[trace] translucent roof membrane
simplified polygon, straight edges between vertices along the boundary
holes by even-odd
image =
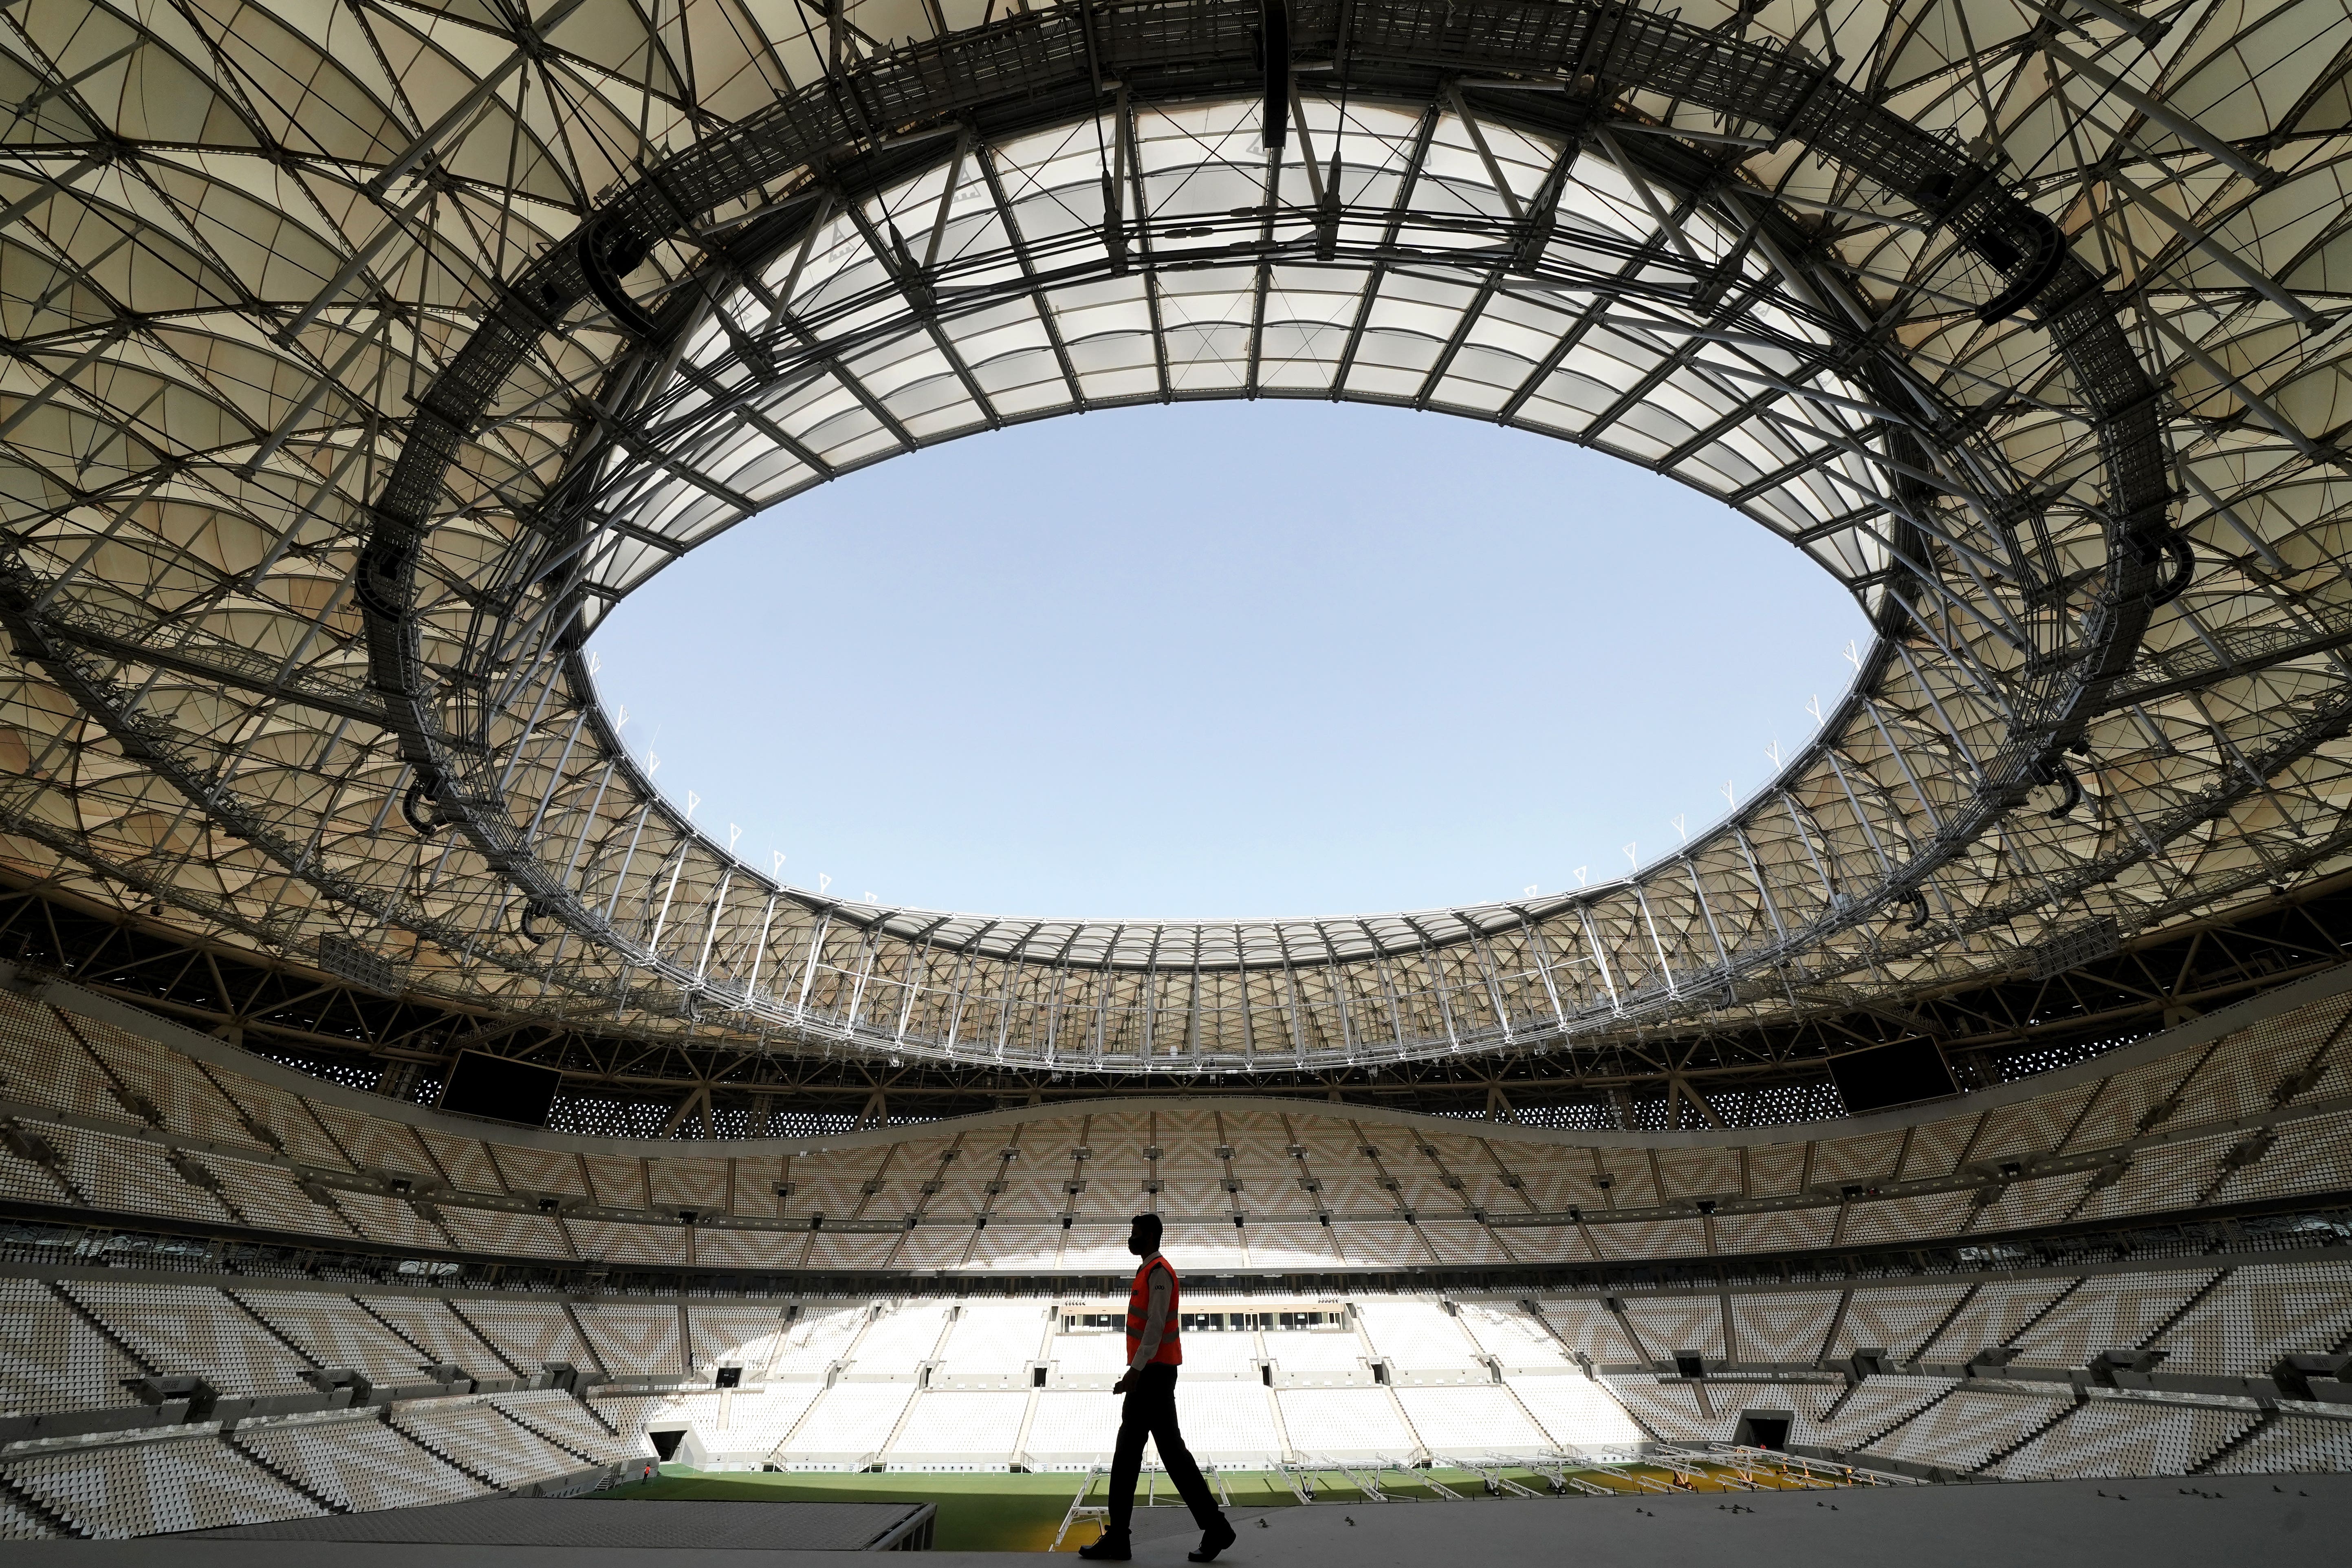
[[[654,16],[596,0],[512,12],[383,5],[55,7],[0,14],[0,507],[5,510],[0,818],[11,869],[216,940],[348,971],[373,962],[443,1000],[666,1037],[1110,1069],[1280,1071],[1457,1051],[1547,1049],[1882,1004],[2200,916],[2341,862],[2351,613],[2341,562],[2345,7],[2014,4],[1605,12],[1569,4],[1295,5],[1291,112],[1269,158],[1242,8],[1174,0],[1089,12],[857,4],[833,14],[689,0]],[[612,600],[706,537],[849,468],[1009,421],[1137,400],[1284,395],[1365,399],[1495,419],[1636,460],[1731,502],[1849,584],[1885,634],[1852,697],[1769,792],[1635,878],[1538,903],[1292,921],[1148,923],[863,908],[783,885],[700,834],[625,757],[573,653]],[[1752,97],[1709,105],[1691,64],[1755,72]],[[2070,258],[2003,311],[2042,258],[2031,213]],[[2143,379],[2137,401],[2084,380],[2095,362]],[[1481,788],[1530,785],[1486,758]]]
[[[1766,308],[1758,320],[1799,348],[1693,340],[1705,317],[1671,303],[1690,286],[1688,268],[1644,266],[1636,252],[1659,228],[1633,182],[1602,147],[1569,155],[1561,145],[1498,127],[1481,131],[1512,195],[1493,185],[1461,117],[1304,95],[1305,143],[1339,168],[1319,181],[1358,226],[1410,205],[1410,252],[1385,268],[1270,267],[1233,250],[1310,229],[1317,210],[1302,160],[1278,164],[1271,189],[1259,144],[1260,105],[1236,100],[1135,111],[1130,128],[1138,256],[1161,265],[1036,293],[1032,279],[1057,260],[1101,251],[1101,146],[1119,131],[1100,119],[986,146],[828,219],[715,308],[684,349],[688,364],[718,365],[772,316],[788,283],[790,314],[832,343],[887,331],[887,342],[788,374],[745,404],[721,381],[683,374],[651,424],[694,464],[695,479],[617,449],[600,504],[633,525],[601,541],[591,578],[615,595],[741,515],[740,497],[768,502],[910,446],[1073,409],[1203,396],[1342,396],[1496,418],[1627,456],[1732,500],[1863,592],[1885,554],[1865,528],[1832,526],[1874,482],[1858,455],[1789,471],[1818,446],[1777,425],[1826,423],[1851,439],[1868,421],[1855,405],[1799,400],[1750,425],[1741,410],[1777,378],[1803,374],[1801,345],[1829,345],[1801,320]],[[1544,279],[1484,277],[1477,264],[1498,252],[1493,227],[1544,195],[1559,247],[1590,245],[1593,265],[1652,297],[1592,318],[1593,290]],[[998,298],[932,330],[908,331],[893,246],[919,244],[943,293]],[[1741,284],[1769,288],[1769,262],[1747,254],[1711,206],[1693,206],[1675,231],[1696,266],[1730,265]],[[1831,377],[1823,392],[1856,400],[1862,391]]]

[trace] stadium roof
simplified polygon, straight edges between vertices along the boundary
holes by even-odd
[[[2075,962],[2342,866],[2352,612],[2341,556],[2349,13],[2341,4],[2127,5],[2114,0],[1643,8],[1523,0],[1108,0],[1006,11],[992,0],[866,0],[825,9],[724,0],[185,5],[60,4],[0,13],[11,121],[0,144],[0,417],[6,859],[16,872],[214,941],[529,1021],[1070,1071],[1297,1071],[1775,1021]],[[1493,419],[1634,460],[1735,505],[1845,582],[1880,631],[1852,692],[1767,791],[1631,878],[1538,900],[1392,915],[1238,922],[989,917],[842,903],[740,862],[652,786],[597,708],[580,646],[613,600],[700,541],[805,487],[917,447],[1077,408],[1208,396],[1355,398]],[[1480,787],[1531,788],[1504,761]]]

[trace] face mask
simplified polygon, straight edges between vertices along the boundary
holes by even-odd
[[[1127,1242],[1127,1248],[1131,1254],[1139,1258],[1148,1256],[1150,1249],[1139,1235],[1131,1233]]]

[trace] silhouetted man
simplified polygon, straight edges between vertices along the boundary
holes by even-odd
[[[1181,1359],[1179,1279],[1159,1250],[1163,1227],[1157,1215],[1134,1215],[1127,1248],[1142,1260],[1132,1283],[1126,1323],[1127,1372],[1112,1388],[1125,1397],[1110,1479],[1108,1528],[1099,1541],[1080,1550],[1079,1555],[1095,1560],[1127,1561],[1131,1556],[1129,1529],[1146,1436],[1153,1441],[1162,1464],[1203,1532],[1201,1547],[1188,1554],[1190,1562],[1209,1563],[1236,1540],[1236,1533],[1222,1513],[1179,1431],[1174,1393]]]

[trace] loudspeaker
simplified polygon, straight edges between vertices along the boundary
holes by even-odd
[[[1958,1088],[1935,1042],[1917,1040],[1869,1048],[1829,1058],[1830,1072],[1850,1115],[1956,1095]]]
[[[555,1069],[469,1050],[461,1051],[440,1097],[439,1109],[455,1113],[532,1126],[546,1127],[562,1075]]]
[[[1260,50],[1265,77],[1262,124],[1262,148],[1277,153],[1286,145],[1290,104],[1290,47],[1286,0],[1261,0]]]

